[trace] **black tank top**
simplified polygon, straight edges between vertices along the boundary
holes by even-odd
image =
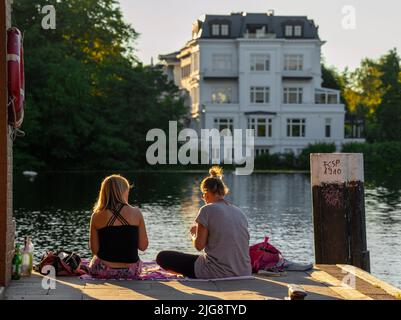
[[[138,243],[139,239],[138,230],[138,226],[133,226],[128,223],[120,213],[125,204],[120,204],[117,210],[111,210],[113,214],[106,227],[98,230],[99,246],[99,250],[97,256],[101,259],[109,262],[124,263],[135,263],[139,261],[138,250]],[[118,226],[112,226],[118,218],[122,225]]]

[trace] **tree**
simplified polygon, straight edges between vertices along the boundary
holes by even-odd
[[[401,77],[400,58],[395,48],[380,59],[379,68],[381,72],[381,79],[383,92],[382,101],[378,107],[376,113],[376,117],[380,132],[380,139],[387,141],[401,141]]]
[[[401,123],[400,112],[401,104],[400,59],[396,50],[391,50],[377,60],[369,59],[365,59],[361,62],[361,66],[346,76],[343,95],[350,112],[355,115],[363,115],[366,120],[365,127],[365,134],[367,139],[371,142],[378,141],[401,140],[401,134],[398,129]]]
[[[170,120],[180,120],[186,112],[182,102],[178,97],[178,88],[167,82],[167,78],[159,71],[143,66],[135,56],[134,44],[139,34],[130,26],[123,21],[122,14],[116,0],[59,0],[41,1],[21,0],[14,3],[14,24],[24,32],[27,104],[25,121],[23,127],[27,137],[16,140],[14,149],[15,167],[21,169],[45,169],[49,170],[86,169],[130,169],[144,164],[145,133],[152,127],[165,128]],[[41,6],[49,4],[55,5],[57,15],[57,26],[55,30],[43,30],[40,23],[43,16],[40,12]]]

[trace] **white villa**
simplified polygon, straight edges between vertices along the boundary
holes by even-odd
[[[293,152],[298,155],[309,143],[324,142],[334,142],[339,148],[344,141],[344,128],[345,106],[340,103],[340,91],[322,88],[321,61],[321,47],[325,42],[319,38],[318,28],[313,21],[303,16],[275,16],[273,12],[265,13],[240,13],[228,15],[206,15],[192,24],[192,39],[179,51],[159,57],[170,80],[174,81],[177,86],[188,93],[187,100],[191,113],[190,127],[196,129],[255,129],[255,154]]]

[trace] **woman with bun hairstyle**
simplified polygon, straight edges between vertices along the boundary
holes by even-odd
[[[157,258],[157,262],[163,269],[184,275],[190,278],[206,279],[221,278],[241,276],[250,276],[252,272],[249,251],[249,240],[248,223],[245,214],[237,207],[227,202],[225,197],[229,191],[223,180],[223,172],[220,167],[214,166],[209,171],[209,176],[203,179],[200,186],[202,193],[202,198],[206,204],[200,209],[194,224],[190,231],[194,247],[199,251],[203,251],[201,255],[194,255],[171,251],[163,251],[158,254]]]

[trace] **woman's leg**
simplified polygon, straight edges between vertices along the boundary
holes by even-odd
[[[157,256],[156,261],[159,266],[168,271],[172,271],[183,275],[190,278],[196,278],[195,273],[195,267],[194,269],[195,262],[199,256],[197,255],[187,254],[179,252],[173,251],[161,251]]]

